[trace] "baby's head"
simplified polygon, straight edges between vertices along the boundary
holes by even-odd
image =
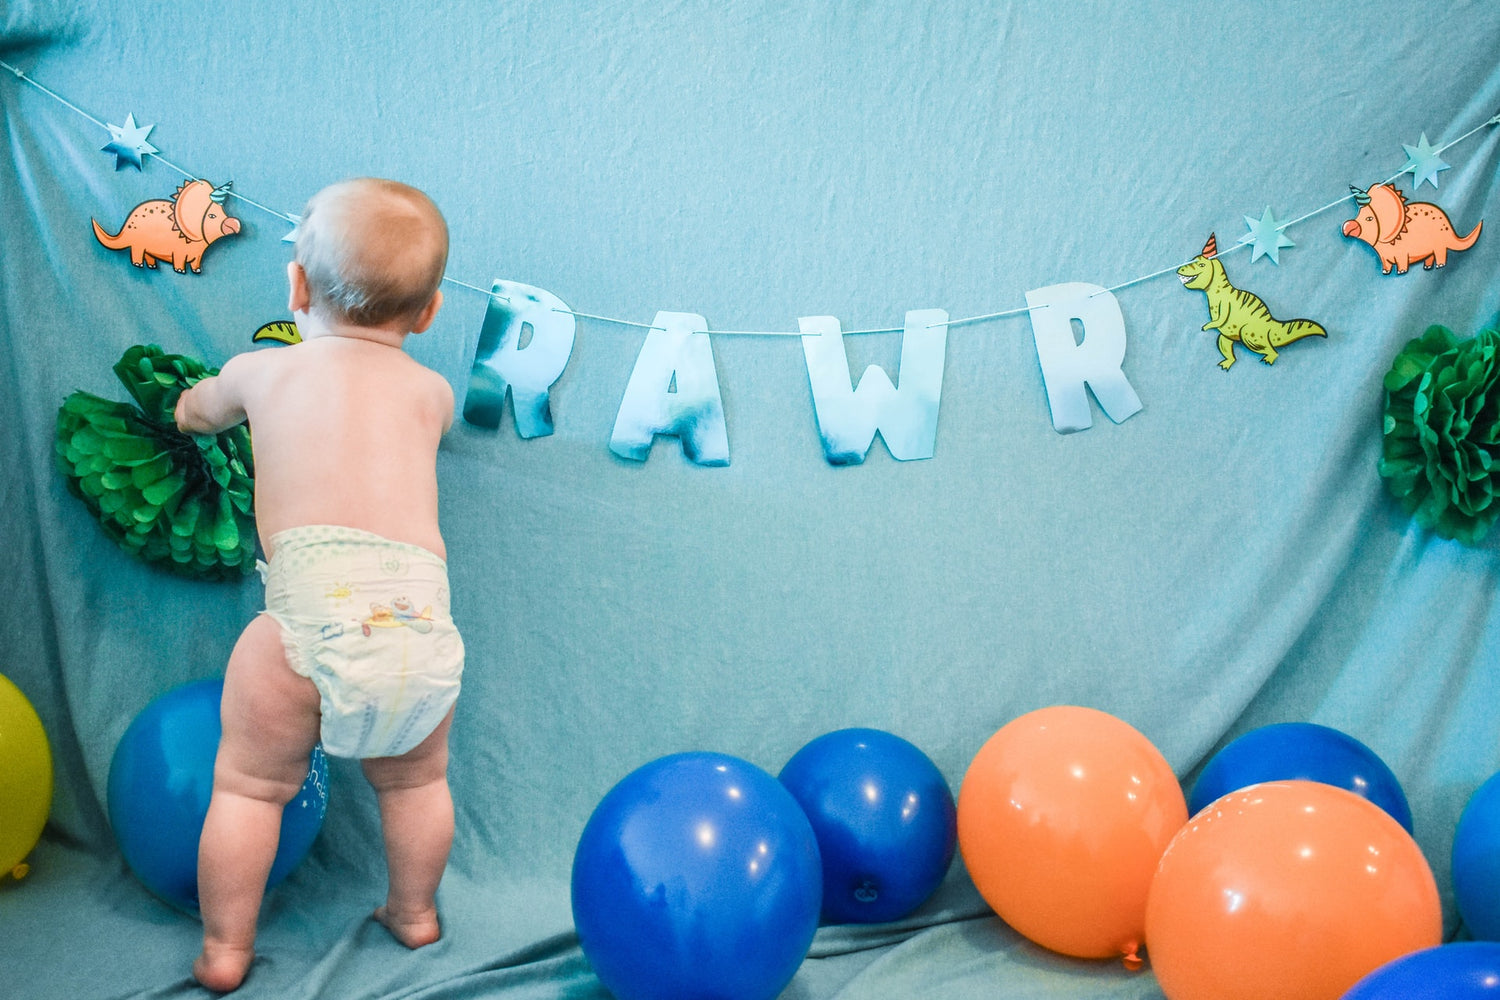
[[[449,232],[440,211],[422,191],[396,181],[361,177],[332,185],[316,193],[304,209],[298,230],[294,266],[305,274],[309,312],[321,319],[363,327],[398,328],[403,333],[426,325],[421,321],[437,295],[446,264]]]

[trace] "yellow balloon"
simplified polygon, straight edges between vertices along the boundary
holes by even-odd
[[[39,717],[22,692],[5,675],[0,675],[0,877],[9,872],[19,879],[28,869],[22,862],[38,841],[49,813],[53,788],[53,769],[50,748]]]

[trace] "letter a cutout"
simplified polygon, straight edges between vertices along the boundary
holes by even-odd
[[[617,456],[636,461],[646,461],[656,434],[677,435],[687,459],[705,466],[729,466],[729,447],[725,417],[706,319],[696,314],[659,311],[654,320],[629,379],[611,437],[610,448]]]

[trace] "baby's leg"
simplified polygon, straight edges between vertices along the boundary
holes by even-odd
[[[436,941],[441,935],[434,897],[448,860],[454,832],[454,811],[446,775],[448,756],[448,735],[452,719],[452,710],[420,745],[400,757],[368,758],[362,762],[364,772],[377,794],[388,866],[389,888],[386,904],[374,914],[402,943],[413,949]]]
[[[278,623],[262,614],[246,627],[234,649],[227,668],[221,709],[222,735],[215,766],[213,793],[200,841],[198,885],[204,928],[203,951],[194,965],[194,975],[205,986],[220,993],[237,988],[251,964],[258,915],[267,878],[276,852],[283,806],[296,795],[306,779],[310,756],[320,731],[319,694],[311,681],[293,672],[287,664]]]

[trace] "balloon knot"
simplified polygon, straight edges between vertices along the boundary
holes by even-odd
[[[26,877],[30,870],[29,864],[19,863],[12,868],[10,873],[15,880],[20,880]]]
[[[1122,963],[1127,970],[1133,972],[1141,970],[1144,964],[1143,959],[1138,955],[1139,944],[1135,942],[1127,942],[1122,957]]]

